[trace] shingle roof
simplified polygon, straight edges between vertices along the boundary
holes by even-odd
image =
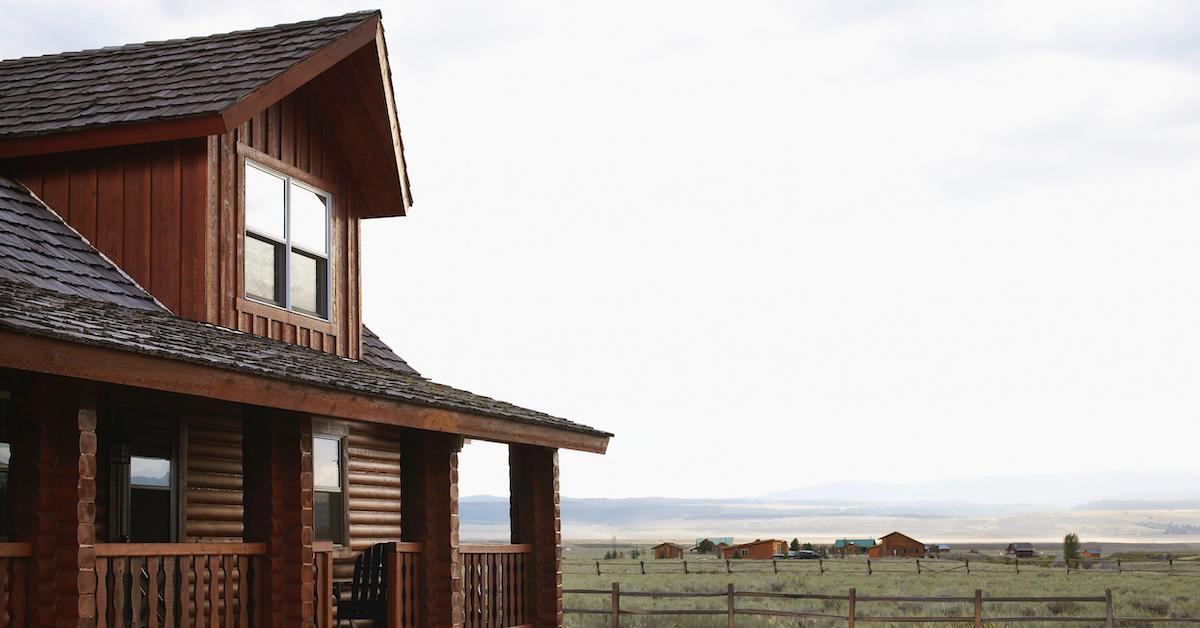
[[[211,115],[220,112],[376,14],[375,10],[322,19],[203,37],[143,43],[92,50],[0,61],[0,138],[34,136],[84,128]]]
[[[834,542],[833,548],[838,549],[851,545],[859,547],[873,547],[877,542],[873,539],[839,539]]]
[[[363,324],[362,329],[362,361],[378,366],[395,370],[413,375],[420,374],[402,358],[395,353],[380,337]]]
[[[0,176],[0,278],[36,286],[57,292],[139,309],[162,309],[160,305],[128,276],[98,251],[54,212],[18,182]]]
[[[459,411],[598,436],[611,434],[563,419],[429,381],[424,378],[263,337],[184,319],[162,310],[138,309],[0,278],[0,328],[16,332],[249,373],[282,380],[383,397],[426,406]]]

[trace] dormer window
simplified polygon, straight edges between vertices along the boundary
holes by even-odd
[[[245,168],[245,241],[244,245],[245,291],[247,298],[322,319],[328,319],[330,310],[330,267],[329,260],[331,203],[329,194],[288,176],[247,160]]]

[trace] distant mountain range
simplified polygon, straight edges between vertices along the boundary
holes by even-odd
[[[747,537],[798,536],[823,543],[844,536],[879,536],[896,529],[939,540],[996,541],[1018,538],[1035,541],[1059,540],[1065,531],[1079,531],[1086,539],[1134,542],[1200,541],[1200,473],[1105,472],[1046,475],[1031,474],[906,484],[851,482],[824,484],[744,499],[712,499],[644,497],[619,499],[561,498],[564,536],[577,539],[628,538],[672,538],[680,540],[710,535]],[[508,498],[477,496],[460,500],[460,518],[465,538],[496,540],[507,536]]]
[[[1025,474],[944,480],[905,484],[862,482],[843,482],[824,484],[777,492],[762,496],[764,500],[865,502],[869,503],[958,501],[976,504],[1020,504],[1068,508],[1091,502],[1121,500],[1200,500],[1200,473],[1174,472],[1106,471],[1053,474]]]

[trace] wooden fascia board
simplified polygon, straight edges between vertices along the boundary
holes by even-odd
[[[402,202],[401,215],[413,204],[407,171],[397,109],[395,102],[393,86],[382,22],[379,22],[375,38],[379,67],[389,121],[389,138],[392,144],[401,191]]]
[[[380,20],[379,14],[375,14],[335,40],[307,57],[265,84],[244,96],[223,111],[221,115],[224,122],[223,132],[232,131],[257,113],[283,98],[365,45],[374,41]]]
[[[45,135],[0,139],[0,158],[6,158],[66,152],[107,147],[176,140],[223,133],[225,128],[223,119],[217,115],[152,121],[143,123],[86,128],[75,131]]]
[[[0,330],[0,367],[64,376],[324,416],[460,435],[483,440],[605,453],[609,438],[457,411],[430,407],[391,399],[287,381],[187,362]]]

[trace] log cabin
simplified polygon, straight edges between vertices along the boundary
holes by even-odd
[[[873,558],[903,557],[908,558],[921,558],[927,556],[926,545],[899,532],[893,532],[881,537],[879,544],[869,548],[868,555]]]
[[[357,595],[377,601],[367,626],[560,626],[562,622],[558,449],[604,453],[611,433],[425,379],[362,322],[360,231],[374,219],[404,215],[413,205],[380,12],[373,11],[232,33],[0,61],[0,542],[0,624],[7,626],[331,626]],[[465,438],[508,444],[511,543],[476,547],[458,542],[457,459]],[[356,561],[371,578],[355,580]]]

